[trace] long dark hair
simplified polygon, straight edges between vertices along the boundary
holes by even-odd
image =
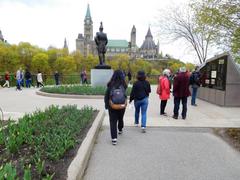
[[[122,85],[125,87],[123,88],[127,88],[127,85],[125,81],[123,72],[121,70],[118,70],[114,71],[114,72],[110,80],[107,85],[107,86],[111,88],[112,87],[118,87]]]

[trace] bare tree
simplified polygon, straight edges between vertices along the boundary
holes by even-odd
[[[158,22],[160,33],[166,37],[169,38],[174,41],[182,39],[185,40],[196,53],[199,60],[201,64],[205,62],[207,57],[209,46],[211,42],[212,35],[211,31],[210,31],[205,28],[210,28],[203,25],[200,25],[196,23],[195,15],[194,14],[189,7],[184,7],[184,9],[179,7],[175,7],[173,8],[169,8],[162,11]]]

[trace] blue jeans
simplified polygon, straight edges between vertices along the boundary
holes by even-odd
[[[191,105],[195,105],[196,103],[197,89],[199,88],[192,87],[192,92]]]
[[[139,118],[140,108],[141,110],[141,127],[146,127],[147,112],[148,102],[148,97],[145,98],[141,100],[134,100],[135,112],[135,124],[139,124]]]

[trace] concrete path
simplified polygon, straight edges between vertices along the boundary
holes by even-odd
[[[141,133],[139,128],[133,127],[124,128],[124,133],[118,137],[118,144],[115,146],[111,145],[110,138],[110,131],[108,126],[104,126],[100,133],[91,157],[90,159],[88,168],[85,174],[84,180],[239,180],[240,174],[240,154],[233,149],[220,139],[212,134],[210,129],[186,128],[148,128],[145,134]]]

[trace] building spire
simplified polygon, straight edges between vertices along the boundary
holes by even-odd
[[[153,37],[151,31],[150,27],[149,25],[148,31],[146,37],[147,39],[147,37],[151,37],[152,38]]]
[[[67,42],[65,37],[64,44],[64,48],[67,49],[68,49],[68,47]]]
[[[88,3],[87,9],[86,16],[85,14],[85,19],[91,19],[90,7]]]

